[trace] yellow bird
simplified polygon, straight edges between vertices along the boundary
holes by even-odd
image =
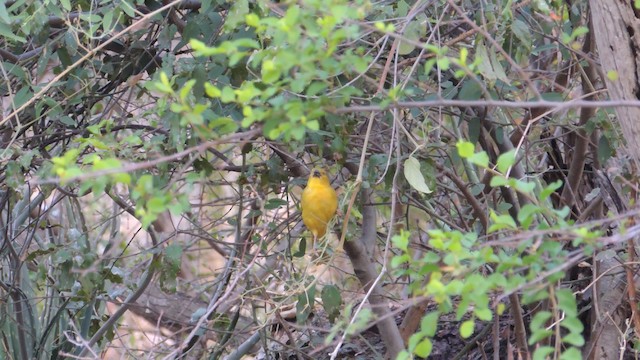
[[[310,174],[307,185],[303,191],[301,200],[302,218],[305,225],[312,233],[314,242],[326,233],[327,223],[332,219],[336,212],[338,201],[337,194],[330,184],[329,179],[325,170],[321,168],[313,168]]]

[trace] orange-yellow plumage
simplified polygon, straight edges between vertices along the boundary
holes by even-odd
[[[305,225],[312,233],[315,240],[321,237],[326,233],[327,223],[332,219],[336,212],[338,201],[337,195],[330,183],[325,170],[320,168],[314,168],[310,174],[307,185],[302,194],[301,204],[302,212],[302,218]]]

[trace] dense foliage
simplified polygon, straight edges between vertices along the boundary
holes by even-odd
[[[381,2],[336,0],[270,1],[16,1],[0,2],[0,65],[3,114],[0,120],[0,358],[33,359],[82,356],[95,357],[239,358],[245,354],[276,355],[395,357],[460,356],[475,352],[506,357],[576,359],[591,356],[608,315],[636,305],[634,295],[606,310],[597,302],[616,286],[596,283],[607,273],[633,281],[634,245],[624,246],[637,232],[632,219],[636,185],[620,148],[623,143],[609,108],[579,107],[571,100],[604,100],[603,76],[614,77],[597,71],[586,1],[411,1]],[[340,194],[340,214],[333,222],[333,234],[309,249],[309,235],[300,222],[298,201],[309,167],[326,165]],[[622,333],[622,352],[631,351],[637,339],[630,324]],[[379,324],[379,341],[366,336],[373,324]],[[443,348],[442,334],[458,339]]]

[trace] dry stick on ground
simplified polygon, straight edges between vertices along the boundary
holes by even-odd
[[[391,312],[388,307],[388,302],[378,283],[372,288],[378,275],[374,262],[372,262],[363,244],[371,241],[358,238],[344,242],[344,248],[353,265],[354,271],[365,291],[371,293],[369,299],[373,312],[378,316],[379,320],[377,327],[381,336],[387,348],[388,355],[393,359],[404,347],[404,343],[397,325]],[[363,219],[362,224],[363,232],[363,236],[376,236],[376,209],[371,206],[365,206],[371,202],[370,197],[364,196],[367,192],[363,191],[361,200],[363,204]]]

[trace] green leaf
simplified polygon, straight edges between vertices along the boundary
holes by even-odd
[[[411,187],[420,192],[428,194],[432,192],[427,185],[424,177],[420,170],[420,164],[418,160],[411,156],[405,160],[404,165],[404,173],[406,180],[410,183]]]
[[[409,232],[402,230],[400,234],[394,235],[392,238],[392,243],[399,249],[405,252],[407,251],[409,242],[410,234]]]
[[[511,29],[513,33],[522,43],[524,48],[530,48],[532,43],[532,37],[530,29],[528,25],[523,21],[519,19],[515,19],[511,25]]]
[[[231,87],[227,86],[225,86],[222,90],[221,96],[221,100],[223,103],[227,103],[235,101],[236,97],[236,95],[234,91]]]
[[[556,289],[556,296],[558,300],[558,306],[561,310],[565,312],[567,316],[572,317],[577,317],[577,305],[576,300],[571,290],[564,288],[562,289]]]
[[[426,26],[421,23],[421,18],[416,18],[406,27],[403,38],[410,40],[415,43],[416,42],[420,42],[420,38],[426,34]],[[410,53],[414,50],[416,46],[409,42],[400,40],[398,47],[398,53],[401,55],[406,55]]]
[[[281,70],[279,66],[272,60],[264,60],[262,64],[261,73],[262,77],[262,81],[267,84],[271,84],[275,82],[280,78],[281,74]]]
[[[235,132],[238,128],[238,124],[230,118],[225,117],[221,117],[212,120],[209,122],[208,127],[213,130],[216,130],[217,133],[222,135],[231,133]]]
[[[551,183],[540,192],[540,200],[543,201],[545,200],[558,189],[562,186],[563,182],[560,180],[554,181],[556,182]]]
[[[555,213],[559,218],[563,219],[567,218],[570,212],[570,208],[568,206],[564,206],[563,208],[558,210],[554,210]]]
[[[308,86],[306,91],[306,95],[311,96],[315,96],[322,92],[326,90],[327,86],[326,82],[314,81]]]
[[[390,264],[393,269],[396,269],[406,263],[409,263],[411,259],[407,254],[402,254],[404,255],[398,255],[393,257]]]
[[[147,203],[147,208],[152,209],[153,209],[153,211],[158,213],[162,211],[162,210],[166,208],[166,198],[163,196],[153,196]]]
[[[471,142],[463,141],[459,141],[456,145],[457,150],[460,157],[467,160],[472,163],[485,168],[488,167],[489,160],[488,155],[483,151],[475,154],[475,146]]]
[[[129,185],[131,184],[131,175],[125,172],[120,172],[122,173],[116,173],[111,175],[113,180],[117,183],[119,183]]]
[[[15,34],[11,27],[4,23],[0,22],[0,36],[7,40],[14,40],[14,42],[24,43],[26,42],[26,38],[19,36]]]
[[[11,23],[11,19],[9,16],[6,6],[5,2],[1,2],[3,3],[0,3],[0,21],[4,23],[9,24]]]
[[[513,181],[512,186],[518,191],[522,193],[528,194],[532,194],[534,189],[535,189],[536,185],[534,182],[529,182],[521,180],[515,179],[511,179],[509,180]]]
[[[356,318],[355,322],[348,326],[345,332],[348,336],[349,335],[355,334],[364,329],[370,326],[370,321],[372,320],[373,316],[372,310],[368,308],[363,308],[358,314]]]
[[[185,101],[187,97],[191,91],[196,82],[196,79],[189,79],[184,85],[181,90],[180,89],[179,96],[180,100]]]
[[[567,329],[572,333],[581,334],[584,329],[584,326],[582,322],[576,317],[569,317],[565,316],[565,319],[561,322],[561,326],[565,327]],[[581,345],[577,345],[575,346],[579,346]]]
[[[64,10],[69,11],[71,10],[71,4],[69,0],[60,0],[60,2]]]
[[[468,122],[468,127],[469,139],[473,144],[477,144],[478,143],[479,135],[480,137],[482,127],[481,123],[481,119],[477,117],[472,117]]]
[[[518,213],[517,217],[523,229],[528,228],[531,224],[533,220],[536,213],[541,213],[542,209],[535,205],[528,203],[523,206]]]
[[[205,84],[204,82],[204,91],[207,95],[208,97],[213,98],[218,98],[223,95],[221,90],[219,89],[214,85],[210,83],[206,82]]]
[[[440,314],[437,312],[432,312],[427,314],[422,318],[421,322],[421,326],[420,328],[422,333],[423,333],[427,336],[431,337],[435,336],[437,328],[439,318]]]
[[[519,229],[514,219],[508,214],[499,215],[492,210],[490,212],[490,217],[494,224],[490,226],[488,232],[492,232],[497,231],[503,229],[510,229],[514,230]]]
[[[270,199],[265,203],[264,208],[267,210],[271,210],[279,208],[283,206],[284,205],[288,204],[288,202],[281,199],[274,198],[276,199]]]
[[[114,22],[114,14],[116,14],[116,11],[106,11],[104,15],[102,21],[103,34],[104,33],[108,33],[112,31],[112,27]],[[117,13],[120,14],[119,10]]]
[[[530,328],[532,333],[528,344],[532,345],[545,338],[551,335],[553,332],[549,330],[546,330],[546,323],[552,316],[551,312],[544,310],[536,313],[530,323]]]
[[[434,66],[436,63],[436,59],[433,58],[426,61],[424,67],[424,74],[428,76],[429,76],[434,67]]]
[[[155,89],[163,93],[168,94],[173,94],[173,91],[174,92],[168,77],[166,73],[165,72],[161,72],[159,82],[157,81],[154,82],[153,85]]]
[[[563,102],[565,99],[566,95],[562,93],[554,92],[551,92],[547,93],[542,93],[541,95],[542,99],[548,101]]]
[[[562,342],[565,343],[575,346],[580,347],[584,345],[585,341],[583,337],[580,333],[571,332],[571,333],[563,335],[562,338]]]
[[[464,141],[457,141],[459,142],[455,145],[458,151],[458,153],[461,158],[466,159],[470,157],[474,154],[475,148],[475,147],[472,143]]]
[[[432,343],[430,339],[429,338],[425,338],[419,343],[418,343],[414,351],[414,354],[422,358],[426,358],[431,354],[432,348]]]
[[[397,356],[395,360],[411,360],[412,358],[411,354],[407,351],[406,350],[402,350]]]
[[[502,173],[506,173],[509,168],[515,164],[516,155],[516,151],[517,150],[513,149],[509,151],[500,155],[497,160],[497,167],[498,171]]]
[[[247,25],[253,27],[258,28],[260,25],[260,19],[257,15],[253,13],[248,13],[250,14],[245,15],[245,21]]]
[[[164,255],[162,259],[162,270],[160,280],[162,288],[169,291],[175,291],[177,284],[176,278],[180,268],[183,251],[181,246],[176,244],[168,245],[164,250]]]
[[[328,316],[331,323],[334,323],[335,319],[339,316],[341,308],[342,302],[342,298],[340,293],[337,287],[333,285],[328,285],[323,287],[321,295],[323,306]]]
[[[533,356],[533,360],[543,360],[547,359],[549,355],[553,353],[555,350],[553,347],[549,346],[541,346],[535,350]]]
[[[553,331],[544,329],[546,330],[540,330],[533,332],[533,330],[529,340],[529,345],[533,345],[546,338],[552,335]]]
[[[180,264],[182,255],[183,254],[183,250],[181,246],[176,244],[171,244],[166,247],[164,253],[165,251],[165,256],[164,258],[165,262],[173,267],[177,267]]]
[[[21,106],[33,98],[33,92],[29,89],[31,88],[27,86],[18,90],[14,95],[12,104],[14,108],[20,107]]]
[[[460,334],[462,338],[466,339],[473,335],[475,326],[475,322],[474,318],[469,320],[465,321],[461,324],[460,329]]]
[[[477,63],[478,69],[481,75],[492,83],[499,79],[505,83],[509,83],[509,80],[506,75],[502,66],[498,60],[497,60],[495,52],[492,52],[491,57],[484,44],[482,42],[477,45],[475,56],[476,56],[475,63]]]
[[[414,351],[417,346],[424,337],[424,334],[418,332],[411,335],[407,343],[407,347],[410,351]]]
[[[225,22],[225,29],[239,29],[246,16],[249,12],[249,7],[248,0],[238,0],[233,2],[228,14],[227,19]],[[217,1],[214,3],[218,3]]]
[[[603,164],[607,162],[615,152],[610,143],[608,138],[604,134],[600,136],[597,148],[597,157],[600,163]]]
[[[237,97],[237,100],[239,103],[246,104],[253,99],[261,95],[261,91],[251,82],[245,82],[240,89],[235,90],[234,92]]]
[[[506,84],[510,84],[511,83],[510,79],[507,75],[501,62],[498,58],[498,56],[499,52],[495,51],[490,53],[491,61],[493,68],[495,74],[498,79]]]
[[[561,354],[560,359],[561,360],[579,360],[583,359],[581,352],[576,348],[574,347],[570,347],[570,348],[566,350]]]
[[[490,309],[488,308],[481,308],[477,307],[474,309],[474,313],[480,320],[487,321],[491,321],[492,319],[492,313]]]
[[[509,183],[509,179],[505,178],[506,177],[499,175],[495,175],[497,176],[493,176],[490,181],[490,187],[497,188],[495,187],[507,186]]]
[[[316,286],[312,285],[309,289],[303,292],[298,295],[298,301],[296,305],[296,319],[299,325],[300,324],[304,323],[310,314],[313,308],[315,302],[315,298]]]
[[[482,98],[483,93],[481,85],[476,80],[466,79],[463,84],[458,97],[462,100],[478,100]]]
[[[483,168],[487,168],[489,163],[489,158],[486,152],[485,151],[481,151],[481,152],[476,153],[471,156],[467,160],[473,164],[477,165]]]

